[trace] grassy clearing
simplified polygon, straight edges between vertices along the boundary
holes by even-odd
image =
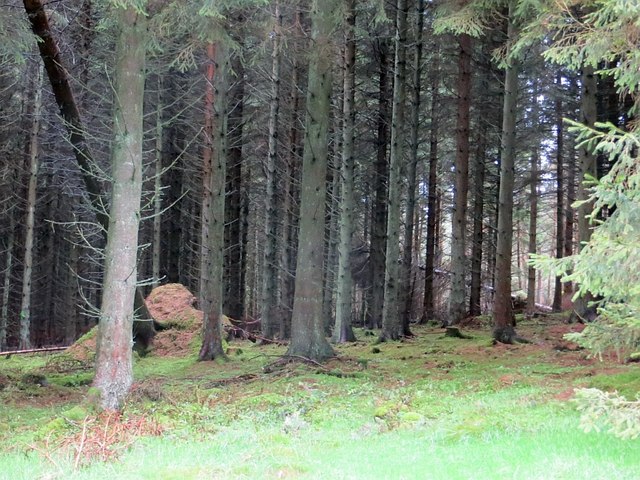
[[[486,332],[473,330],[469,340],[444,338],[438,329],[416,328],[417,337],[400,343],[374,344],[375,337],[358,332],[362,342],[337,348],[340,357],[323,366],[273,363],[284,350],[278,346],[261,347],[248,343],[234,343],[230,362],[199,363],[194,356],[175,358],[150,356],[136,360],[136,385],[118,427],[122,432],[138,428],[140,434],[123,438],[111,446],[118,451],[106,460],[77,454],[90,449],[86,431],[114,428],[115,423],[100,423],[90,409],[89,371],[54,371],[64,356],[0,359],[0,375],[9,380],[0,394],[0,479],[201,479],[221,478],[396,479],[527,479],[640,478],[640,441],[622,441],[604,433],[583,433],[578,429],[579,416],[569,399],[575,386],[597,386],[636,395],[639,385],[637,367],[587,359],[585,353],[566,349],[560,338],[565,325],[551,329],[537,322],[519,327],[535,344],[493,347]],[[19,381],[26,376],[45,375],[46,386]]]

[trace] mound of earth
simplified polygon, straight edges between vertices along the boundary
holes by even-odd
[[[146,300],[146,304],[150,313],[162,328],[154,337],[151,343],[150,351],[159,356],[184,356],[189,354],[194,346],[199,347],[198,337],[201,333],[204,313],[195,308],[196,298],[184,285],[173,283],[154,288]],[[95,360],[97,327],[93,329],[73,344],[66,352],[73,358],[87,363]],[[223,326],[228,333],[234,328],[228,317],[223,316]]]

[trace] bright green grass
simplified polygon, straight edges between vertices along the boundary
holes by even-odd
[[[141,438],[115,462],[96,462],[74,470],[70,451],[53,451],[48,459],[29,445],[44,449],[43,426],[56,419],[72,431],[79,428],[65,420],[75,403],[54,403],[52,408],[38,404],[56,394],[69,394],[79,402],[87,372],[59,375],[53,385],[42,390],[13,387],[0,393],[0,479],[279,479],[640,479],[640,441],[622,441],[604,433],[584,433],[578,428],[579,416],[572,403],[555,400],[555,395],[576,385],[596,385],[632,393],[637,387],[637,368],[618,365],[616,375],[593,375],[596,366],[556,362],[563,357],[536,349],[502,351],[498,356],[485,335],[474,332],[471,340],[446,339],[425,331],[415,341],[377,345],[381,353],[372,353],[374,338],[338,349],[344,361],[332,364],[331,369],[350,371],[354,376],[342,378],[320,372],[318,368],[295,365],[265,375],[261,369],[284,351],[281,347],[260,347],[242,343],[242,351],[226,363],[196,362],[194,356],[176,359],[148,357],[136,360],[137,393],[125,409],[125,415],[140,414],[153,418],[166,427],[163,437]],[[0,362],[0,372],[13,376],[37,372],[48,364],[46,360],[12,360],[10,367]],[[248,381],[224,383],[219,381],[249,374],[253,375]]]

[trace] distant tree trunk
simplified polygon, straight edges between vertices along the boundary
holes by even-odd
[[[439,43],[435,40],[434,63],[432,67],[430,117],[431,115],[429,166],[428,181],[427,220],[425,263],[425,279],[422,324],[434,318],[435,311],[434,304],[434,282],[436,247],[436,229],[438,216],[437,207],[437,178],[438,156],[439,124],[438,112],[440,107],[439,102],[440,74],[439,55]]]
[[[210,42],[206,48],[207,62],[205,72],[204,117],[204,140],[202,170],[202,196],[200,218],[201,231],[200,244],[200,277],[199,284],[200,288],[199,297],[201,303],[205,301],[208,275],[207,267],[209,260],[209,243],[208,238],[211,221],[211,206],[213,194],[211,188],[214,148],[214,136],[218,133],[214,131],[214,104],[216,97],[214,82],[216,75],[216,65],[215,61],[216,45]]]
[[[33,257],[35,210],[36,206],[39,152],[39,137],[41,121],[43,76],[41,67],[39,67],[34,88],[33,108],[32,112],[33,116],[28,150],[29,160],[29,176],[27,196],[27,216],[25,222],[25,233],[22,288],[20,318],[19,349],[31,349],[31,291],[33,271]]]
[[[343,85],[343,129],[342,160],[340,173],[341,181],[341,206],[339,224],[338,269],[336,285],[336,317],[332,340],[337,343],[351,342],[356,340],[352,327],[352,312],[353,280],[351,268],[352,239],[354,231],[354,210],[355,206],[354,185],[354,172],[355,164],[354,151],[355,129],[355,70],[356,52],[355,29],[356,15],[355,10],[356,0],[345,0],[345,36]]]
[[[0,316],[0,350],[5,350],[7,347],[7,342],[10,294],[11,286],[11,278],[13,271],[13,253],[15,241],[15,214],[12,208],[8,210],[9,219],[9,226],[8,232],[5,238],[5,259],[3,277],[3,289],[2,302]]]
[[[331,38],[335,30],[334,17],[338,2],[334,0],[314,0],[311,4],[312,42],[310,57],[307,96],[307,114],[305,122],[303,169],[301,188],[300,226],[291,337],[287,355],[300,356],[319,361],[332,357],[334,352],[324,335],[324,327],[322,298],[325,211],[326,177],[328,149],[327,145],[332,77],[332,45]]]
[[[584,66],[582,71],[581,114],[581,123],[590,127],[594,127],[597,117],[597,80],[593,66]],[[588,175],[597,177],[597,157],[588,147],[583,145],[578,149],[579,179],[577,197],[578,202],[588,200],[589,192],[584,182]],[[587,217],[591,212],[593,208],[592,202],[582,203],[578,208],[578,236],[580,243],[580,249],[591,239],[592,228]],[[578,319],[583,318],[589,306],[590,302],[594,300],[593,296],[588,292],[574,301],[574,312]]]
[[[416,11],[417,15],[415,48],[414,53],[414,64],[410,128],[411,128],[410,138],[411,152],[410,160],[407,167],[407,197],[404,220],[404,244],[402,265],[400,294],[401,317],[403,326],[403,336],[411,336],[410,325],[413,303],[412,273],[413,269],[414,233],[414,226],[417,180],[416,176],[420,144],[419,139],[422,78],[422,61],[425,0],[418,0]]]
[[[477,148],[475,156],[474,181],[473,230],[473,239],[471,259],[471,284],[470,289],[469,312],[469,316],[477,316],[481,314],[482,272],[484,212],[485,181],[486,171],[485,163],[486,159],[486,147],[487,123],[485,119],[480,118],[477,141]]]
[[[156,128],[154,170],[154,190],[153,203],[154,207],[153,226],[152,257],[152,277],[154,282],[159,282],[161,275],[160,270],[161,250],[162,218],[162,174],[163,170],[162,166],[163,154],[163,131],[164,129],[162,116],[163,108],[163,82],[162,75],[158,74],[158,94],[156,116]]]
[[[393,100],[389,173],[389,186],[387,224],[387,243],[386,248],[384,300],[382,322],[382,329],[379,339],[381,341],[401,339],[403,332],[403,326],[400,314],[399,296],[400,280],[399,276],[400,270],[398,265],[401,219],[401,197],[403,181],[402,174],[404,167],[404,128],[406,85],[406,53],[408,0],[397,0],[397,7]]]
[[[538,146],[534,144],[531,154],[530,165],[530,173],[531,177],[530,190],[530,209],[529,228],[528,251],[529,255],[537,253],[537,226],[538,204],[538,182],[539,160],[539,153]],[[531,317],[535,311],[536,295],[536,270],[532,265],[528,265],[527,298],[526,311],[527,315]],[[532,122],[534,131],[538,131],[539,125],[538,90],[537,79],[534,83],[532,99],[534,103],[532,110]]]
[[[388,43],[386,39],[378,38],[375,45],[379,66],[379,82],[377,124],[377,150],[373,173],[373,189],[375,197],[371,214],[371,220],[370,271],[371,287],[368,292],[368,318],[367,327],[372,328],[380,328],[382,324],[382,315],[384,294],[386,235],[387,213],[387,193],[388,167],[387,152],[389,139],[388,135],[390,122],[388,65],[389,61]]]
[[[245,291],[244,278],[246,241],[244,235],[242,220],[243,182],[244,107],[245,99],[245,75],[243,62],[239,55],[234,55],[232,69],[235,74],[233,85],[230,92],[231,102],[231,107],[228,118],[229,143],[227,161],[227,196],[225,210],[226,222],[225,237],[225,271],[224,275],[225,291],[223,311],[230,317],[234,319],[244,319],[244,303]]]
[[[202,241],[207,243],[207,254],[201,306],[204,313],[203,328],[203,342],[199,354],[199,361],[212,360],[216,358],[226,358],[222,343],[222,324],[224,285],[224,261],[225,197],[227,153],[227,64],[228,60],[226,46],[221,42],[216,45],[213,57],[215,71],[213,109],[217,120],[211,141],[212,161],[208,189],[211,195],[208,216],[208,228]]]
[[[573,255],[574,239],[574,210],[572,206],[575,200],[575,148],[573,148],[573,143],[569,137],[571,143],[568,149],[569,153],[567,165],[567,176],[566,180],[567,188],[567,198],[565,212],[564,243],[564,256],[567,257]],[[571,298],[573,294],[573,287],[572,282],[564,282],[563,296]]]
[[[448,324],[457,324],[466,316],[466,230],[467,200],[469,184],[469,141],[471,90],[471,62],[472,40],[469,34],[461,34],[458,39],[460,48],[458,58],[457,104],[456,146],[455,169],[454,208],[452,222],[451,255],[451,289],[449,301],[449,315]]]
[[[114,96],[114,136],[112,154],[113,185],[107,244],[105,250],[105,271],[102,303],[97,343],[96,370],[94,385],[100,390],[102,409],[119,411],[133,381],[132,364],[132,332],[134,313],[134,298],[136,294],[138,237],[142,183],[143,103],[144,92],[147,22],[144,14],[138,13],[134,7],[117,8],[117,24],[119,31],[117,39]]]
[[[268,140],[268,155],[266,169],[266,185],[265,208],[266,213],[265,236],[262,281],[261,324],[263,338],[272,339],[279,334],[281,318],[278,311],[280,297],[279,286],[279,256],[281,248],[281,214],[282,210],[279,202],[277,169],[278,157],[278,134],[280,99],[280,87],[282,20],[279,2],[275,2],[275,24],[273,30],[273,40],[271,78],[271,97],[269,103],[270,108],[268,126],[269,133]]]
[[[564,251],[564,229],[565,225],[564,192],[565,188],[564,175],[564,162],[563,158],[564,138],[563,107],[561,95],[562,93],[562,77],[559,73],[556,77],[556,85],[557,91],[554,103],[556,127],[556,186],[557,184],[556,196],[556,258],[562,258]],[[552,308],[554,312],[560,312],[562,309],[562,289],[561,276],[555,276],[554,293]]]
[[[500,180],[495,277],[495,290],[493,338],[501,343],[513,343],[516,337],[511,297],[511,274],[513,223],[513,212],[515,164],[516,120],[517,94],[517,69],[513,58],[507,57],[504,93],[503,124],[502,133]],[[507,43],[514,39],[515,31],[512,19],[514,4],[510,2],[508,34]],[[506,55],[510,54],[509,48]]]

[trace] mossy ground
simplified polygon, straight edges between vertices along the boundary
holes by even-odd
[[[121,440],[117,457],[76,459],[83,431],[95,424],[107,429],[92,410],[90,388],[91,371],[65,359],[65,354],[0,359],[0,374],[8,380],[0,393],[0,479],[55,478],[191,479],[208,478],[416,478],[451,479],[640,478],[640,442],[619,440],[605,433],[584,433],[578,428],[579,415],[570,400],[574,387],[591,386],[619,391],[632,398],[640,389],[638,366],[619,364],[612,358],[600,362],[561,339],[563,333],[575,327],[550,317],[522,324],[517,331],[534,343],[510,346],[492,345],[488,328],[480,323],[463,330],[471,339],[446,338],[439,328],[414,327],[415,337],[404,341],[375,344],[376,337],[358,331],[359,342],[335,347],[338,357],[324,364],[278,362],[286,347],[274,345],[262,346],[248,342],[232,342],[228,362],[198,362],[192,350],[183,357],[149,355],[135,360],[136,382],[117,428],[139,428],[140,435]],[[45,385],[20,381],[27,375],[46,377]]]

